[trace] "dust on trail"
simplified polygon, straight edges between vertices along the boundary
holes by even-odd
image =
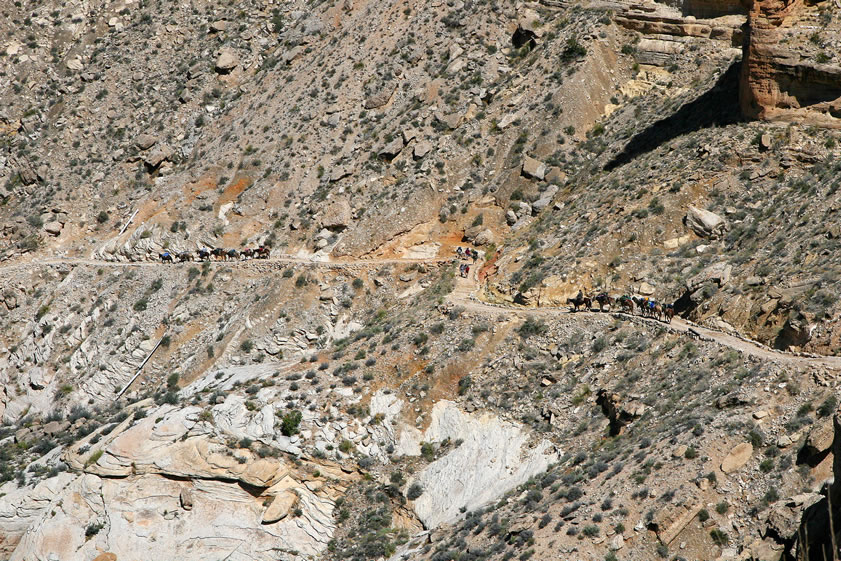
[[[761,344],[719,331],[703,327],[679,317],[674,317],[671,323],[667,324],[654,319],[617,312],[610,312],[613,317],[622,318],[655,326],[677,333],[683,333],[714,342],[742,353],[779,364],[795,366],[841,370],[841,356],[804,356],[771,349]],[[479,275],[483,262],[470,263],[471,270],[467,278],[457,276],[454,290],[448,296],[447,301],[466,310],[494,315],[502,314],[520,317],[549,317],[561,314],[573,314],[567,307],[520,308],[504,305],[494,305],[481,300],[478,294],[480,286]],[[336,261],[285,255],[262,260],[205,261],[212,265],[240,266],[279,265],[301,264],[311,266],[329,268],[358,267],[420,263],[439,264],[454,262],[452,258],[413,259],[409,258],[379,258]],[[54,258],[38,260],[21,261],[0,266],[0,271],[25,268],[30,266],[75,265],[110,267],[147,267],[162,266],[171,267],[186,266],[205,262],[196,261],[168,264],[152,261],[124,262],[77,258]],[[587,312],[576,312],[576,314],[600,314],[600,312]]]

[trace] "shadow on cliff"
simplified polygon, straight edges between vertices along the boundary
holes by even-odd
[[[723,73],[712,87],[695,99],[683,105],[675,113],[656,122],[638,134],[632,137],[624,149],[604,166],[607,171],[617,168],[679,136],[702,129],[731,124],[743,120],[739,104],[739,80],[741,61],[736,61]]]

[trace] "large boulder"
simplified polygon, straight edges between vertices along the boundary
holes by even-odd
[[[365,109],[372,109],[379,108],[387,104],[391,98],[397,87],[397,82],[390,82],[381,86],[378,91],[366,98],[364,105]]]
[[[225,49],[220,52],[215,64],[215,68],[218,73],[225,74],[229,73],[235,69],[239,65],[239,60],[236,54],[231,49]]]
[[[547,168],[545,163],[525,155],[522,166],[522,173],[524,176],[540,180],[543,180],[546,174]]]
[[[753,452],[753,448],[751,444],[747,442],[740,444],[733,448],[729,454],[725,457],[720,466],[722,471],[727,474],[737,471],[743,467],[750,459]]]
[[[349,202],[346,199],[342,198],[333,201],[328,205],[320,219],[321,226],[329,230],[337,231],[341,231],[347,228],[350,224],[352,220],[352,210]]]
[[[690,205],[687,213],[684,219],[684,224],[695,232],[698,236],[715,239],[721,237],[727,229],[726,221],[718,215],[712,212],[692,206]]]

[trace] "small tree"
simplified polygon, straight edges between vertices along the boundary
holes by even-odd
[[[302,415],[300,411],[295,410],[288,413],[282,418],[281,431],[284,436],[291,436],[299,432],[299,426],[302,419]]]

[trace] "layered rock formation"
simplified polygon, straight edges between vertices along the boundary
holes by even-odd
[[[800,15],[806,8],[805,0],[755,0],[750,9],[745,39],[740,94],[741,109],[746,117],[767,120],[802,122],[824,126],[841,127],[841,67],[802,60],[802,55],[789,45],[783,46],[788,40],[787,36],[789,29],[796,24]]]

